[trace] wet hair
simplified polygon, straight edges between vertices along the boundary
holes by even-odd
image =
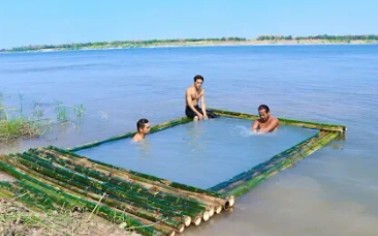
[[[194,78],[194,82],[197,82],[195,81],[200,80],[204,81],[204,77],[201,75],[195,75]]]
[[[144,125],[150,122],[146,119],[144,118],[141,119],[137,121],[139,122],[136,123],[137,129],[138,132],[140,128],[144,128],[146,126]]]
[[[268,106],[264,104],[262,104],[258,107],[258,111],[263,110],[267,111],[265,112],[270,112],[270,110]]]

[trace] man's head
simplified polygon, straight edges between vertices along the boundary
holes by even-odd
[[[196,89],[200,89],[201,88],[204,81],[204,79],[202,75],[197,75],[195,76],[194,77],[194,85]]]
[[[266,120],[269,118],[270,114],[270,110],[268,106],[264,104],[261,104],[258,108],[258,112],[261,119],[265,121]]]
[[[148,134],[150,131],[150,125],[148,120],[144,118],[143,118],[139,120],[138,119],[137,126],[137,132],[143,134]]]

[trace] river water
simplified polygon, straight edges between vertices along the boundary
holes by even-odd
[[[171,48],[35,53],[0,54],[0,89],[3,101],[10,109],[9,113],[18,112],[20,101],[25,114],[36,103],[45,110],[46,116],[54,117],[54,108],[58,101],[70,107],[81,103],[86,109],[84,117],[65,124],[53,125],[40,139],[22,140],[1,146],[1,153],[21,151],[34,146],[56,145],[62,147],[70,147],[134,130],[136,120],[145,116],[155,124],[184,115],[184,91],[192,82],[192,77],[198,73],[204,75],[207,103],[211,107],[256,114],[256,107],[262,103],[268,104],[275,116],[305,120],[342,124],[348,127],[346,140],[336,141],[316,152],[293,167],[273,177],[239,199],[233,213],[215,217],[201,227],[188,230],[187,235],[378,235],[378,173],[375,169],[378,165],[378,134],[375,128],[378,115],[378,45],[341,45],[336,46],[274,46]]]

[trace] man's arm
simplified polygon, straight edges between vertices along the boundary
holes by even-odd
[[[205,119],[209,118],[207,116],[206,108],[205,97],[205,90],[202,91],[201,102],[201,107],[203,114],[203,115]]]
[[[190,109],[197,115],[199,119],[202,119],[202,114],[195,109],[193,104],[192,101],[191,95],[190,92],[191,92],[190,89],[187,89],[186,94],[186,102]]]
[[[259,124],[258,120],[255,120],[252,126],[252,131],[254,132],[258,132],[259,130],[258,131],[259,125]]]
[[[259,132],[270,132],[274,130],[274,129],[278,127],[279,123],[279,120],[276,118],[274,118],[267,126],[260,129],[259,128]]]

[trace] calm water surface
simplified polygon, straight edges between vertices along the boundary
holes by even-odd
[[[250,131],[251,121],[245,120],[225,118],[219,118],[201,122],[193,122],[177,126],[151,135],[140,143],[133,143],[130,138],[108,143],[95,147],[78,151],[77,154],[117,166],[157,176],[177,182],[206,189],[214,186],[252,168],[257,165],[268,160],[279,153],[318,133],[317,130],[283,126],[276,132],[265,135],[258,135]]]
[[[186,235],[353,235],[378,235],[378,155],[378,134],[375,127],[378,114],[378,45],[350,46],[286,46],[177,48],[40,53],[0,54],[0,90],[7,105],[11,107],[18,107],[20,93],[23,98],[25,110],[37,101],[50,114],[57,100],[67,105],[84,104],[87,114],[79,123],[55,126],[39,140],[25,140],[1,147],[1,152],[11,152],[23,150],[33,146],[56,145],[62,147],[69,147],[127,132],[135,129],[135,120],[147,116],[154,124],[184,115],[184,89],[190,85],[195,74],[200,73],[204,75],[208,106],[256,114],[256,107],[261,103],[267,103],[271,108],[273,114],[282,117],[343,124],[349,127],[346,140],[333,143],[300,162],[294,167],[275,176],[239,199],[232,214],[216,217],[201,227],[188,230]]]

